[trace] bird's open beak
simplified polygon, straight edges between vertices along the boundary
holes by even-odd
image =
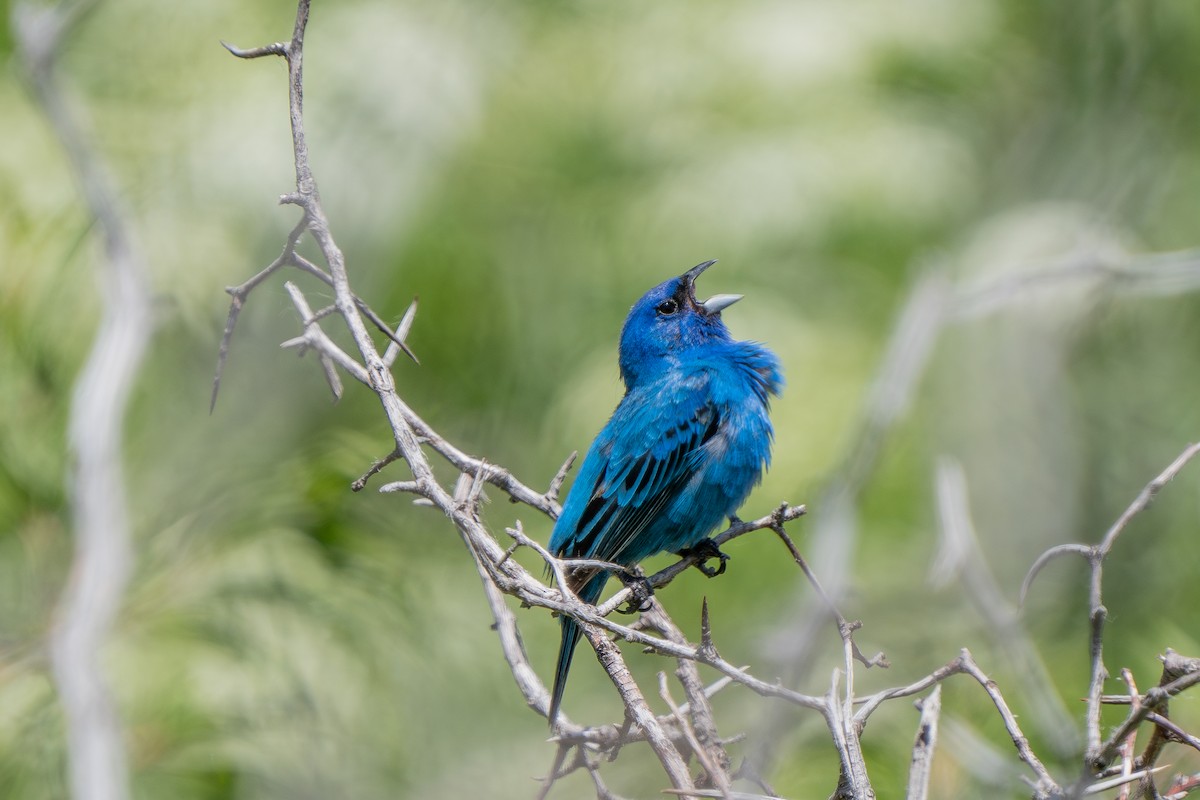
[[[716,314],[741,299],[744,295],[722,294],[713,297],[699,304],[709,315]],[[694,283],[697,277],[709,267],[716,263],[715,259],[699,264],[687,271],[681,276],[688,287],[693,299],[695,298]]]

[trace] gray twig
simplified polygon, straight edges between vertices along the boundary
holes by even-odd
[[[932,771],[932,761],[936,747],[941,705],[941,687],[939,683],[933,691],[918,704],[921,712],[920,720],[912,751],[906,800],[926,800]]]

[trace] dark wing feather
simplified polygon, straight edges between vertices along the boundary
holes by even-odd
[[[668,427],[644,452],[611,459],[597,477],[569,544],[569,555],[624,563],[627,550],[638,535],[644,531],[692,476],[694,467],[693,454],[717,432],[720,422],[718,411],[711,403],[702,403],[688,417]]]

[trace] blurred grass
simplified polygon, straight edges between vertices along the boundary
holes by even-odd
[[[703,288],[748,295],[727,317],[736,334],[769,342],[787,366],[774,468],[744,513],[815,499],[846,446],[898,303],[918,269],[935,262],[959,277],[1005,274],[1101,238],[1137,252],[1196,246],[1200,10],[1188,2],[826,4],[771,2],[553,3],[357,2],[316,5],[308,37],[306,97],[315,170],[358,292],[392,319],[418,294],[422,305],[411,340],[423,363],[396,367],[403,396],[451,440],[544,486],[570,449],[584,449],[619,395],[614,343],[627,306],[647,287],[705,258],[721,258]],[[523,707],[500,656],[473,570],[444,519],[391,497],[349,494],[348,483],[389,448],[376,400],[355,386],[332,408],[318,370],[275,349],[296,327],[278,283],[259,290],[243,317],[215,415],[207,416],[208,386],[225,309],[222,289],[275,256],[295,213],[272,203],[291,183],[283,67],[230,59],[217,40],[252,45],[285,37],[294,11],[288,2],[179,4],[132,0],[102,5],[70,44],[64,68],[119,181],[153,270],[160,327],[129,416],[127,467],[141,560],[108,664],[129,732],[138,798],[531,797],[552,756],[543,723]],[[912,411],[890,438],[859,507],[860,541],[846,614],[864,620],[863,649],[888,651],[894,668],[859,678],[864,687],[907,682],[969,646],[1022,712],[1019,679],[958,588],[931,589],[925,577],[936,546],[932,458],[948,452],[966,465],[976,526],[999,584],[1011,599],[1035,554],[1056,541],[1094,541],[1148,480],[1196,436],[1200,297],[1131,298],[1075,287],[955,331],[941,342]],[[5,147],[0,147],[0,723],[0,795],[19,799],[63,796],[61,720],[40,650],[70,558],[64,427],[71,385],[95,328],[94,242],[60,154],[14,74],[7,21],[0,28]],[[1130,665],[1147,686],[1165,646],[1196,654],[1194,553],[1199,477],[1186,472],[1126,534],[1106,571],[1109,669]],[[683,577],[662,598],[693,633],[701,595],[709,597],[722,653],[768,677],[788,670],[772,660],[807,589],[777,544],[766,536],[738,541],[729,573],[717,581]],[[816,717],[787,711],[784,735],[764,743],[765,701],[731,689],[717,700],[727,731],[748,730],[747,754],[771,753],[767,776],[787,797],[825,796],[834,782],[834,754]],[[1062,562],[1039,578],[1024,618],[1071,713],[1087,679],[1083,567]],[[865,742],[881,797],[900,791],[915,714],[899,703],[874,717]],[[935,774],[938,798],[1022,796],[1011,774],[994,786],[969,770],[962,737],[946,736]],[[577,719],[619,719],[619,706],[600,669],[581,657],[566,708]],[[977,686],[949,684],[943,708],[1010,756],[996,717]],[[606,773],[615,792],[651,797],[661,785],[654,759],[631,748]],[[534,664],[551,663],[558,627],[542,614],[519,616]],[[497,530],[518,516],[544,541],[550,525],[494,496],[487,520]],[[555,796],[587,795],[587,779],[573,775]],[[635,673],[649,680],[664,662],[634,656]],[[1197,726],[1186,699],[1172,710]]]

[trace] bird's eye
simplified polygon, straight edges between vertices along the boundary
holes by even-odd
[[[656,306],[656,311],[662,315],[670,315],[675,313],[678,309],[678,302],[674,299],[667,299]]]

